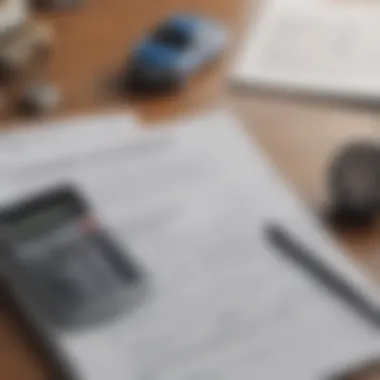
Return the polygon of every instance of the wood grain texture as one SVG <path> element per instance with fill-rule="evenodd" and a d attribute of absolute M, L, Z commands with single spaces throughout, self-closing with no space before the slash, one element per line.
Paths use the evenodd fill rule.
<path fill-rule="evenodd" d="M 303 100 L 259 92 L 245 93 L 235 93 L 226 83 L 226 74 L 237 45 L 232 43 L 231 48 L 222 62 L 193 80 L 189 87 L 180 94 L 154 100 L 149 102 L 120 100 L 103 90 L 103 82 L 119 69 L 139 36 L 163 18 L 179 10 L 199 11 L 222 20 L 234 31 L 233 41 L 239 42 L 239 32 L 250 19 L 247 10 L 254 7 L 258 9 L 258 3 L 247 4 L 244 0 L 87 0 L 87 4 L 81 11 L 45 14 L 37 17 L 52 23 L 56 29 L 57 39 L 51 59 L 47 65 L 37 64 L 33 72 L 46 72 L 47 77 L 62 88 L 65 101 L 61 113 L 63 115 L 90 112 L 113 108 L 128 110 L 132 107 L 147 123 L 189 113 L 217 104 L 222 104 L 233 109 L 244 122 L 249 132 L 259 139 L 275 164 L 293 184 L 295 188 L 316 212 L 321 212 L 326 201 L 325 175 L 326 169 L 337 148 L 348 141 L 358 138 L 380 139 L 379 114 L 377 110 L 357 105 L 330 104 L 322 101 Z M 46 368 L 37 352 L 33 350 L 4 304 L 0 314 L 0 378 L 5 380 L 49 380 Z M 380 241 L 380 229 L 376 229 L 360 234 L 343 234 L 339 236 L 351 255 L 374 276 L 380 278 L 380 258 L 376 251 Z M 14 115 L 9 104 L 3 112 L 3 126 L 10 125 L 8 120 L 14 120 Z M 380 379 L 379 370 L 373 370 L 354 379 L 367 380 Z M 29 75 L 25 73 L 20 83 Z"/>

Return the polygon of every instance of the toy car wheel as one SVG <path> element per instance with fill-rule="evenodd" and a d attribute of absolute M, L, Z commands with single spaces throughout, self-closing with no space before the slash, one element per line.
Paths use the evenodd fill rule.
<path fill-rule="evenodd" d="M 179 75 L 172 71 L 163 69 L 144 67 L 141 66 L 132 68 L 123 75 L 121 86 L 123 92 L 141 95 L 146 95 L 173 92 L 180 89 L 184 84 L 184 80 Z"/>

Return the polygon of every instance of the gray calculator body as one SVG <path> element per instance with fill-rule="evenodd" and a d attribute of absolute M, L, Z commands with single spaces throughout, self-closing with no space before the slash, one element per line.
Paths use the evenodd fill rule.
<path fill-rule="evenodd" d="M 82 197 L 71 187 L 66 186 L 50 191 L 16 205 L 0 211 L 0 242 L 1 246 L 0 265 L 0 274 L 20 311 L 59 355 L 59 342 L 54 341 L 59 334 L 74 333 L 79 334 L 83 331 L 110 323 L 119 316 L 129 312 L 141 302 L 146 292 L 145 278 L 140 267 L 125 252 L 121 250 L 104 230 L 99 226 Z"/>

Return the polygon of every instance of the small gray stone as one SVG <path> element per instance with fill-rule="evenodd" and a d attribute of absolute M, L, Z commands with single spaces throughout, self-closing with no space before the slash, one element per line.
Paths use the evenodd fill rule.
<path fill-rule="evenodd" d="M 56 86 L 48 84 L 42 83 L 36 83 L 27 87 L 25 91 L 20 100 L 19 107 L 20 105 L 20 111 L 25 114 L 42 114 L 51 112 L 58 108 L 61 101 L 61 92 Z"/>

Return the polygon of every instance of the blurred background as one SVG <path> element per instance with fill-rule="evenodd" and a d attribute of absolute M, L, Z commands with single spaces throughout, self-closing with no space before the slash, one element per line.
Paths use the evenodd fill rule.
<path fill-rule="evenodd" d="M 372 215 L 359 225 L 336 225 L 326 218 L 327 210 L 335 200 L 330 178 L 331 168 L 342 150 L 355 143 L 380 145 L 380 113 L 377 105 L 380 94 L 380 65 L 365 66 L 365 62 L 379 62 L 380 52 L 380 10 L 376 1 L 314 0 L 322 5 L 310 7 L 293 0 L 24 0 L 0 0 L 0 114 L 2 131 L 11 131 L 19 125 L 35 125 L 71 115 L 95 114 L 105 110 L 134 111 L 146 122 L 148 128 L 156 122 L 194 113 L 218 105 L 233 109 L 252 136 L 259 139 L 273 162 L 288 179 L 318 219 L 322 220 L 337 235 L 352 257 L 376 279 L 380 278 L 379 244 L 380 240 L 378 217 L 380 196 L 371 197 L 378 189 L 380 157 L 364 181 L 371 182 L 371 193 L 365 191 L 365 207 L 349 204 L 350 212 L 355 208 L 355 217 L 365 209 Z M 36 347 L 23 333 L 18 321 L 6 309 L 0 310 L 0 372 L 6 380 L 47 380 L 47 364 L 38 356 Z M 190 38 L 169 34 L 159 41 L 181 46 L 181 52 L 162 67 L 163 56 L 155 57 L 149 38 L 158 43 L 154 33 L 168 19 L 183 12 L 198 15 L 205 20 L 217 20 L 217 25 Z M 142 80 L 137 85 L 140 94 L 132 94 L 128 87 L 132 78 Z M 277 65 L 259 65 L 269 50 Z M 215 47 L 215 56 L 206 54 L 201 42 L 209 39 L 208 46 Z M 376 379 L 376 368 L 369 374 L 357 374 L 355 379 Z M 237 76 L 249 83 L 244 86 L 236 86 L 232 83 Z M 291 45 L 293 33 L 305 37 Z M 145 88 L 147 78 L 155 83 L 153 87 Z M 317 52 L 310 63 L 310 49 Z M 346 53 L 338 59 L 338 50 Z M 326 44 L 335 46 L 329 50 L 325 48 Z M 192 66 L 189 57 L 196 57 Z M 360 182 L 360 172 L 354 182 Z M 250 73 L 249 66 L 257 70 Z"/>

